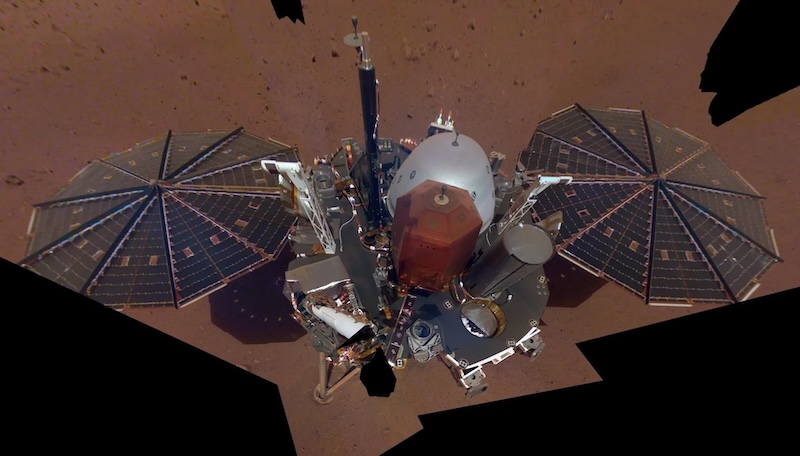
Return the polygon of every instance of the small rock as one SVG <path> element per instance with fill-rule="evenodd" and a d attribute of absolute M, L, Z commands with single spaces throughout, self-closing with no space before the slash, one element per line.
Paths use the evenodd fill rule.
<path fill-rule="evenodd" d="M 4 182 L 8 184 L 13 185 L 17 185 L 17 186 L 21 185 L 25 182 L 18 177 L 12 174 L 5 176 Z"/>
<path fill-rule="evenodd" d="M 430 86 L 428 90 L 426 95 L 430 98 L 434 97 L 434 90 L 433 86 Z"/>
<path fill-rule="evenodd" d="M 614 14 L 613 10 L 608 9 L 610 10 L 605 10 L 603 17 L 603 20 L 613 20 L 614 18 Z"/>
<path fill-rule="evenodd" d="M 316 62 L 316 58 L 315 55 L 312 54 L 311 60 L 313 64 L 314 63 Z"/>
<path fill-rule="evenodd" d="M 71 71 L 71 68 L 67 65 L 63 65 L 61 66 L 62 70 L 67 71 Z"/>
<path fill-rule="evenodd" d="M 189 77 L 185 75 L 181 75 L 180 78 L 182 80 L 187 80 L 188 78 Z"/>
<path fill-rule="evenodd" d="M 457 48 L 453 50 L 453 52 L 452 57 L 454 61 L 458 61 L 460 58 L 460 54 Z"/>
<path fill-rule="evenodd" d="M 519 32 L 519 36 L 522 37 L 526 34 L 525 33 L 524 29 Z"/>
<path fill-rule="evenodd" d="M 413 119 L 413 118 L 412 114 L 408 113 L 407 114 L 407 118 L 409 119 Z"/>
<path fill-rule="evenodd" d="M 337 45 L 335 41 L 332 41 L 331 44 L 331 56 L 335 58 L 339 57 L 339 53 L 337 47 Z"/>
<path fill-rule="evenodd" d="M 425 29 L 429 32 L 433 31 L 435 29 L 436 25 L 435 23 L 431 21 L 427 21 L 425 24 Z"/>
<path fill-rule="evenodd" d="M 49 72 L 49 69 L 47 67 L 43 66 L 40 69 L 41 72 Z"/>
<path fill-rule="evenodd" d="M 518 78 L 514 80 L 514 85 L 517 86 L 524 86 L 525 83 L 524 80 Z"/>
<path fill-rule="evenodd" d="M 471 20 L 467 27 L 472 30 L 475 30 L 475 23 L 474 19 L 472 20 Z"/>
<path fill-rule="evenodd" d="M 406 39 L 405 38 L 403 39 L 404 45 L 404 53 L 405 57 L 408 61 L 412 59 L 412 54 L 413 52 Z"/>

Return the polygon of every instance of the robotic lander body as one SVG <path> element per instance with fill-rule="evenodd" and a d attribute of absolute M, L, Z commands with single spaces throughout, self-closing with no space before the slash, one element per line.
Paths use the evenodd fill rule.
<path fill-rule="evenodd" d="M 529 174 L 519 164 L 511 180 L 499 173 L 505 155 L 493 152 L 488 156 L 477 142 L 455 130 L 452 118 L 443 119 L 441 112 L 420 141 L 405 139 L 398 142 L 378 136 L 378 102 L 375 70 L 368 53 L 369 35 L 364 32 L 345 36 L 345 43 L 358 49 L 365 141 L 364 145 L 347 137 L 332 156 L 317 157 L 313 166 L 267 159 L 260 162 L 265 170 L 278 175 L 285 209 L 299 216 L 297 225 L 288 238 L 298 257 L 289 264 L 283 293 L 292 302 L 295 319 L 307 330 L 320 358 L 320 383 L 314 394 L 319 403 L 327 402 L 335 388 L 370 363 L 402 370 L 411 359 L 422 364 L 441 356 L 469 397 L 486 390 L 484 365 L 498 363 L 518 351 L 535 358 L 544 346 L 538 326 L 548 299 L 548 288 L 543 266 L 554 254 L 561 213 L 533 225 L 529 214 L 538 194 L 550 185 L 570 182 L 572 177 Z M 344 365 L 347 371 L 337 383 L 329 386 L 330 365 Z"/>

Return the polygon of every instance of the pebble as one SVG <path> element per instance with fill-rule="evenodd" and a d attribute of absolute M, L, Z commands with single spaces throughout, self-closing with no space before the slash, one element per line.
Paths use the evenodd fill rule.
<path fill-rule="evenodd" d="M 16 185 L 18 186 L 24 184 L 24 181 L 18 177 L 12 174 L 10 174 L 6 176 L 4 180 L 7 184 Z"/>

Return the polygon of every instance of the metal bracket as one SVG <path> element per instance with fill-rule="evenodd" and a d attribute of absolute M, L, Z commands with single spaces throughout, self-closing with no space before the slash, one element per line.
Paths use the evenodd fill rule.
<path fill-rule="evenodd" d="M 558 184 L 568 184 L 572 182 L 572 176 L 546 176 L 538 175 L 536 185 L 533 185 L 516 197 L 512 205 L 503 217 L 497 224 L 497 236 L 500 236 L 508 227 L 517 223 L 521 220 L 525 213 L 531 210 L 537 199 L 538 195 L 551 185 Z"/>
<path fill-rule="evenodd" d="M 332 385 L 329 386 L 331 372 L 333 365 L 324 353 L 320 352 L 320 358 L 319 369 L 320 381 L 314 391 L 314 399 L 319 403 L 324 405 L 330 403 L 333 399 L 332 394 L 345 383 L 361 371 L 361 366 L 351 366 L 340 379 Z"/>
<path fill-rule="evenodd" d="M 333 255 L 336 251 L 336 243 L 328 223 L 325 217 L 326 212 L 321 204 L 308 174 L 304 170 L 301 162 L 283 162 L 275 160 L 261 160 L 261 166 L 266 172 L 279 175 L 279 185 L 285 190 L 290 192 L 295 191 L 298 199 L 298 203 L 295 209 L 298 214 L 309 220 L 326 253 Z"/>

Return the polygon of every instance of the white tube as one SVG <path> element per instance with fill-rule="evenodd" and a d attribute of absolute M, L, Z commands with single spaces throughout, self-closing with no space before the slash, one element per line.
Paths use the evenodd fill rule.
<path fill-rule="evenodd" d="M 329 307 L 321 306 L 312 306 L 312 312 L 318 317 L 344 337 L 348 339 L 355 335 L 360 330 L 368 324 L 358 321 L 353 317 L 344 313 L 335 310 Z"/>

